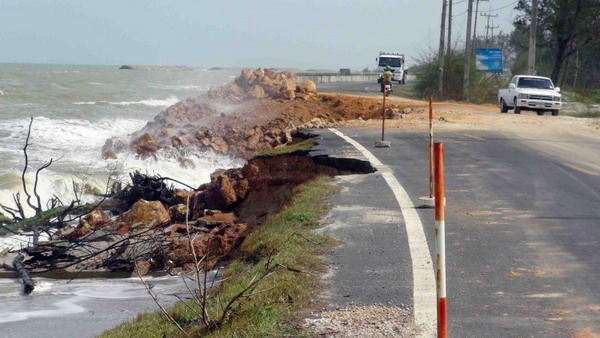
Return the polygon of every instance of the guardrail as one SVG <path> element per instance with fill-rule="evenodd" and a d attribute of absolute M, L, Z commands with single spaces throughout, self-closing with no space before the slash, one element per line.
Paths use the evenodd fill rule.
<path fill-rule="evenodd" d="M 307 79 L 312 81 L 317 84 L 320 83 L 348 82 L 376 82 L 378 74 L 376 73 L 364 73 L 348 75 L 342 75 L 338 73 L 297 73 L 296 76 L 298 82 L 301 82 Z"/>

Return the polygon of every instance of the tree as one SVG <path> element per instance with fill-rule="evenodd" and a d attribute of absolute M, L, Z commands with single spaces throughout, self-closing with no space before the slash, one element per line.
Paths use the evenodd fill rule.
<path fill-rule="evenodd" d="M 578 51 L 582 50 L 594 43 L 600 42 L 600 0 L 540 0 L 538 4 L 538 39 L 541 49 L 548 48 L 552 53 L 550 76 L 554 83 L 558 83 L 564 67 L 568 66 L 568 59 Z M 527 0 L 520 0 L 515 8 L 521 12 L 514 23 L 516 31 L 523 31 L 528 29 L 531 12 L 531 6 Z M 544 58 L 543 51 L 539 57 Z"/>

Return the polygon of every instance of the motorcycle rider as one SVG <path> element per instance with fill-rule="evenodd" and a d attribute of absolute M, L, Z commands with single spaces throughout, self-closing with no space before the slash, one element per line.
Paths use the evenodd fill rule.
<path fill-rule="evenodd" d="M 386 85 L 389 85 L 390 87 L 390 93 L 391 91 L 392 82 L 393 74 L 392 69 L 388 64 L 384 69 L 383 76 L 383 80 L 381 84 L 381 92 L 383 93 L 386 87 Z"/>

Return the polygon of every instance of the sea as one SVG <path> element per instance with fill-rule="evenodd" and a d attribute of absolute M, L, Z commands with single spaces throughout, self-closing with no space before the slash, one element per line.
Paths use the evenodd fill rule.
<path fill-rule="evenodd" d="M 188 97 L 196 97 L 215 87 L 231 82 L 239 73 L 239 69 L 208 70 L 202 69 L 181 70 L 162 67 L 152 70 L 120 70 L 118 66 L 20 64 L 0 64 L 0 203 L 14 208 L 13 195 L 22 190 L 21 176 L 25 162 L 23 150 L 26 140 L 29 124 L 33 120 L 27 153 L 29 158 L 26 179 L 28 185 L 33 184 L 36 169 L 53 159 L 52 165 L 40 173 L 38 191 L 43 202 L 55 196 L 66 204 L 75 197 L 73 186 L 84 193 L 82 200 L 92 200 L 94 191 L 105 191 L 109 176 L 126 183 L 130 172 L 137 170 L 147 173 L 171 177 L 194 187 L 209 181 L 210 173 L 219 168 L 228 168 L 241 165 L 240 159 L 203 152 L 185 154 L 194 164 L 182 167 L 178 159 L 161 153 L 157 158 L 142 159 L 133 154 L 120 154 L 117 160 L 102 160 L 100 150 L 107 139 L 114 136 L 125 136 L 141 128 L 156 115 L 169 106 Z M 124 319 L 132 318 L 141 310 L 156 309 L 139 281 L 134 279 L 118 280 L 78 280 L 71 282 L 40 279 L 37 289 L 29 296 L 20 295 L 21 286 L 18 280 L 0 279 L 0 336 L 93 336 Z M 10 236 L 0 238 L 0 251 L 8 247 L 15 248 L 27 245 L 28 237 Z M 182 286 L 175 280 L 166 277 L 156 281 L 158 292 L 167 293 Z M 77 321 L 101 322 L 98 328 L 83 332 L 78 329 L 76 323 L 68 323 L 65 318 L 77 318 Z M 62 321 L 55 332 L 48 330 L 61 315 Z"/>
<path fill-rule="evenodd" d="M 29 162 L 27 181 L 32 185 L 36 169 L 51 159 L 54 164 L 40 173 L 39 190 L 43 202 L 56 194 L 65 203 L 74 198 L 73 182 L 85 192 L 104 191 L 109 174 L 126 181 L 129 173 L 135 170 L 174 178 L 193 186 L 209 181 L 209 174 L 217 168 L 234 166 L 240 164 L 236 159 L 200 152 L 189 155 L 194 165 L 183 168 L 177 159 L 163 155 L 156 158 L 142 160 L 134 154 L 120 154 L 117 160 L 101 160 L 101 148 L 107 139 L 114 136 L 125 136 L 141 128 L 156 115 L 168 107 L 187 97 L 197 97 L 211 88 L 231 82 L 240 71 L 235 69 L 223 70 L 194 69 L 190 70 L 171 70 L 167 67 L 154 70 L 121 70 L 116 66 L 50 65 L 20 64 L 0 64 L 0 203 L 13 207 L 13 194 L 21 189 L 21 175 L 25 163 L 23 150 L 31 117 L 33 121 L 28 150 Z"/>

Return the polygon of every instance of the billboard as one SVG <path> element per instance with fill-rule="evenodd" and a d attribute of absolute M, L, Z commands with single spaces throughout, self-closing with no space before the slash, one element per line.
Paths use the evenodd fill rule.
<path fill-rule="evenodd" d="M 478 48 L 475 50 L 476 62 L 476 71 L 482 71 L 499 73 L 503 71 L 503 54 L 502 49 L 490 48 Z"/>

